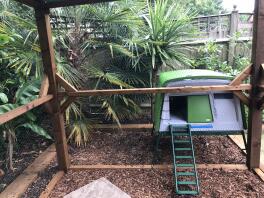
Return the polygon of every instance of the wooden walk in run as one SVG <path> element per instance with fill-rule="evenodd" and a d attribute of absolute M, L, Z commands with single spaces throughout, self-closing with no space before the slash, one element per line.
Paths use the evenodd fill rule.
<path fill-rule="evenodd" d="M 57 157 L 58 165 L 60 170 L 67 172 L 71 166 L 70 165 L 65 130 L 64 118 L 63 111 L 78 97 L 106 95 L 125 94 L 168 93 L 172 92 L 181 93 L 189 93 L 203 91 L 205 92 L 214 90 L 223 91 L 233 91 L 236 96 L 243 102 L 249 106 L 248 131 L 247 164 L 249 169 L 259 168 L 260 162 L 262 122 L 262 113 L 264 98 L 264 66 L 263 68 L 264 59 L 264 0 L 255 0 L 255 4 L 253 34 L 252 57 L 252 65 L 248 67 L 228 85 L 222 86 L 206 86 L 155 88 L 122 89 L 112 90 L 77 90 L 60 76 L 56 74 L 56 65 L 52 39 L 52 35 L 50 21 L 50 9 L 52 8 L 103 2 L 112 0 L 22 0 L 16 0 L 33 8 L 35 12 L 37 26 L 44 69 L 45 77 L 42 84 L 39 98 L 29 103 L 7 113 L 0 115 L 0 124 L 3 124 L 29 111 L 38 106 L 46 104 L 49 108 L 54 128 L 54 134 Z M 249 75 L 250 77 L 250 84 L 241 84 Z M 66 92 L 59 92 L 59 86 L 64 88 Z M 66 100 L 61 106 L 61 99 L 64 97 Z M 249 92 L 249 95 L 244 94 Z"/>

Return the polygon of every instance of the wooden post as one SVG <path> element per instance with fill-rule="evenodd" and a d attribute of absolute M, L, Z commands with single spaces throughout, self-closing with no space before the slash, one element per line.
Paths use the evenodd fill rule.
<path fill-rule="evenodd" d="M 234 10 L 232 12 L 230 16 L 230 32 L 229 34 L 231 38 L 231 40 L 229 40 L 228 45 L 228 64 L 232 66 L 233 66 L 234 62 L 235 48 L 235 42 L 233 38 L 232 38 L 238 30 L 239 14 L 237 10 L 236 11 L 236 6 L 234 6 Z"/>
<path fill-rule="evenodd" d="M 247 164 L 250 169 L 254 168 L 258 168 L 260 163 L 261 142 L 262 122 L 262 111 L 258 107 L 258 102 L 260 99 L 260 91 L 257 86 L 264 80 L 261 77 L 261 64 L 264 63 L 264 4 L 264 0 L 255 0 L 254 22 L 253 31 L 252 55 L 252 64 L 253 62 L 251 77 L 252 90 L 250 95 L 249 118 L 248 122 L 249 126 L 248 135 L 247 160 Z"/>
<path fill-rule="evenodd" d="M 64 125 L 64 119 L 61 113 L 60 108 L 60 104 L 58 98 L 58 93 L 56 79 L 56 66 L 55 62 L 54 51 L 52 41 L 52 35 L 51 30 L 49 13 L 49 9 L 44 9 L 39 7 L 35 9 L 35 13 L 37 26 L 39 35 L 39 39 L 42 55 L 42 59 L 43 63 L 44 71 L 47 76 L 49 80 L 49 94 L 53 94 L 53 99 L 51 102 L 52 113 L 52 117 L 54 129 L 54 135 L 57 155 L 58 165 L 60 170 L 64 170 L 66 172 L 69 167 L 69 163 L 66 137 Z"/>

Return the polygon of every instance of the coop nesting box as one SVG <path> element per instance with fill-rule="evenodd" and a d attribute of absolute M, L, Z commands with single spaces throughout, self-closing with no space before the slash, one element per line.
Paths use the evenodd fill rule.
<path fill-rule="evenodd" d="M 156 133 L 160 134 L 169 132 L 169 127 L 172 125 L 179 125 L 188 124 L 192 133 L 221 135 L 228 134 L 233 134 L 242 132 L 244 128 L 242 107 L 240 103 L 240 100 L 229 91 L 215 91 L 213 92 L 206 92 L 182 94 L 169 93 L 165 94 L 157 94 L 155 98 L 154 128 Z M 161 73 L 159 77 L 159 87 L 172 87 L 195 86 L 226 85 L 230 83 L 231 77 L 225 74 L 208 70 L 198 70 L 194 69 L 192 70 L 180 70 Z"/>

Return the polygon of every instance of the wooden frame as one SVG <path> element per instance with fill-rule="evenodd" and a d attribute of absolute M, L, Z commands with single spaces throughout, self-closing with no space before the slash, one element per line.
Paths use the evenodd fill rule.
<path fill-rule="evenodd" d="M 262 112 L 258 106 L 258 103 L 260 100 L 261 91 L 259 89 L 259 85 L 263 84 L 264 78 L 263 79 L 262 65 L 264 62 L 264 36 L 263 38 L 264 32 L 264 0 L 255 0 L 254 20 L 253 31 L 252 55 L 252 63 L 253 63 L 251 75 L 251 80 L 252 90 L 250 93 L 249 114 L 248 125 L 249 130 L 248 131 L 248 135 L 247 158 L 247 164 L 249 168 L 259 168 L 260 164 L 261 143 L 262 123 Z"/>
<path fill-rule="evenodd" d="M 187 93 L 200 92 L 221 91 L 233 91 L 250 90 L 252 85 L 248 84 L 241 84 L 239 85 L 225 85 L 205 86 L 195 86 L 175 87 L 170 87 L 150 88 L 144 88 L 124 89 L 118 89 L 98 90 L 84 90 L 72 92 L 61 92 L 58 94 L 66 96 L 65 95 L 72 97 L 76 97 L 95 96 L 102 96 L 120 94 L 143 94 L 164 93 Z"/>
<path fill-rule="evenodd" d="M 47 75 L 49 83 L 49 93 L 53 94 L 53 99 L 51 102 L 51 108 L 53 111 L 52 113 L 53 117 L 54 135 L 57 154 L 58 164 L 60 170 L 67 171 L 69 166 L 69 158 L 65 130 L 63 114 L 61 112 L 60 108 L 60 104 L 57 92 L 56 68 L 55 61 L 54 52 L 52 40 L 52 36 L 50 22 L 49 13 L 49 9 L 35 9 L 35 13 L 37 26 L 39 34 L 40 46 L 42 54 L 42 58 L 44 69 L 44 73 Z"/>
<path fill-rule="evenodd" d="M 126 169 L 130 170 L 137 169 L 172 169 L 173 167 L 173 165 L 164 164 L 161 164 L 157 165 L 76 165 L 70 166 L 70 170 L 77 171 L 87 170 L 100 169 Z M 243 164 L 197 164 L 197 168 L 200 169 L 215 169 L 234 170 L 248 170 L 247 166 Z"/>
<path fill-rule="evenodd" d="M 35 9 L 36 22 L 39 34 L 40 45 L 42 54 L 42 59 L 46 76 L 43 81 L 40 94 L 40 98 L 28 104 L 18 108 L 5 114 L 0 115 L 0 125 L 26 112 L 39 105 L 50 103 L 50 109 L 53 116 L 54 132 L 58 162 L 60 170 L 68 171 L 69 165 L 69 160 L 64 125 L 63 113 L 76 97 L 120 94 L 165 93 L 170 92 L 183 93 L 213 91 L 233 91 L 244 103 L 249 105 L 250 112 L 249 115 L 249 128 L 247 158 L 247 164 L 249 168 L 258 168 L 260 157 L 261 126 L 262 124 L 260 107 L 263 107 L 263 92 L 264 88 L 263 84 L 263 72 L 264 54 L 264 0 L 255 0 L 254 27 L 252 54 L 252 68 L 248 68 L 229 85 L 223 86 L 178 87 L 162 88 L 147 88 L 115 90 L 85 90 L 79 91 L 70 85 L 62 78 L 56 74 L 56 69 L 52 39 L 49 14 L 49 8 L 60 7 L 90 3 L 97 3 L 111 0 L 69 0 L 49 2 L 41 0 L 16 0 Z M 240 84 L 251 72 L 251 84 Z M 60 100 L 60 96 L 69 96 L 61 107 Z M 67 91 L 58 93 L 57 83 L 58 83 Z M 249 97 L 241 91 L 250 91 L 250 97 Z"/>
<path fill-rule="evenodd" d="M 77 5 L 89 4 L 96 3 L 107 2 L 112 1 L 114 0 L 62 0 L 64 1 L 59 1 L 55 2 L 57 1 L 47 3 L 46 6 L 49 8 L 63 7 Z"/>
<path fill-rule="evenodd" d="M 33 101 L 29 103 L 19 107 L 4 114 L 1 114 L 0 117 L 0 125 L 5 123 L 11 120 L 16 118 L 17 117 L 26 113 L 34 108 L 46 103 L 47 102 L 51 101 L 53 99 L 53 95 L 47 95 Z"/>

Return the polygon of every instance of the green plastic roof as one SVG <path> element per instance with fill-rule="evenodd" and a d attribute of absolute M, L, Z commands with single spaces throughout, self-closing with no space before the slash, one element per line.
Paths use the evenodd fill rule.
<path fill-rule="evenodd" d="M 209 70 L 195 69 L 188 69 L 186 70 L 180 70 L 165 72 L 160 73 L 159 80 L 159 85 L 160 87 L 165 86 L 170 82 L 173 81 L 178 81 L 188 79 L 232 79 L 232 77 L 227 75 L 223 73 L 213 71 Z"/>

